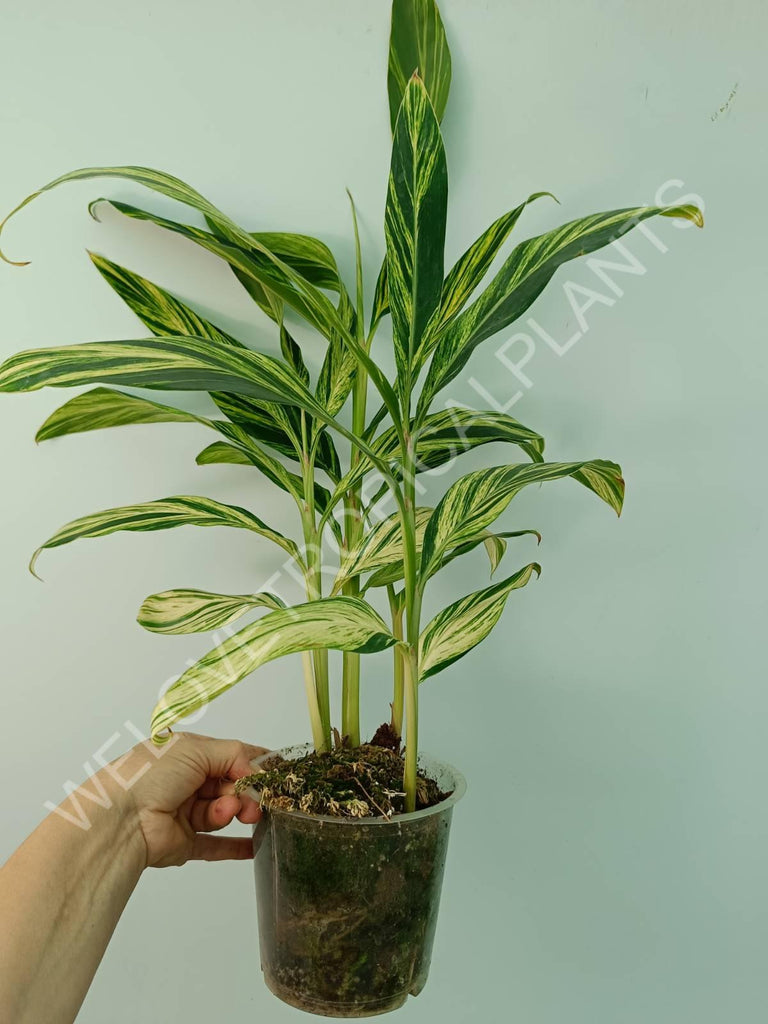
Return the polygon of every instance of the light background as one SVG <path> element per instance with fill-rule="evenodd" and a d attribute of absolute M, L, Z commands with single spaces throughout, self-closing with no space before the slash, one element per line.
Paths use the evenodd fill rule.
<path fill-rule="evenodd" d="M 520 496 L 502 522 L 542 530 L 543 579 L 510 599 L 502 624 L 485 646 L 423 689 L 423 746 L 464 769 L 471 789 L 457 813 L 431 981 L 401 1013 L 403 1021 L 513 1020 L 533 1024 L 715 1024 L 760 1021 L 766 1005 L 765 643 L 766 485 L 763 448 L 766 408 L 765 259 L 761 210 L 766 172 L 766 10 L 758 2 L 443 1 L 454 61 L 453 93 L 445 123 L 452 197 L 447 255 L 453 259 L 493 218 L 536 189 L 552 189 L 563 207 L 542 200 L 524 216 L 518 238 L 593 211 L 647 202 L 672 178 L 665 200 L 697 192 L 707 207 L 704 233 L 663 221 L 650 224 L 667 253 L 636 231 L 627 245 L 648 270 L 643 276 L 614 275 L 624 295 L 587 311 L 588 332 L 561 359 L 540 340 L 525 372 L 534 385 L 510 411 L 546 435 L 550 458 L 608 457 L 623 463 L 629 494 L 621 521 L 580 487 L 564 481 Z M 156 166 L 183 176 L 248 227 L 308 231 L 330 242 L 348 273 L 352 255 L 345 185 L 358 199 L 369 272 L 379 266 L 389 141 L 385 89 L 389 2 L 135 0 L 130 5 L 42 0 L 36 5 L 3 3 L 2 206 L 5 211 L 34 187 L 73 166 L 130 162 Z M 5 781 L 0 855 L 9 854 L 99 747 L 118 732 L 110 756 L 128 745 L 127 720 L 144 728 L 159 685 L 207 648 L 206 637 L 163 639 L 141 632 L 133 617 L 144 595 L 175 585 L 241 591 L 257 587 L 280 563 L 267 544 L 235 532 L 188 530 L 83 543 L 43 556 L 44 586 L 25 573 L 28 554 L 66 520 L 101 508 L 178 493 L 203 493 L 252 506 L 266 521 L 288 528 L 291 505 L 241 469 L 193 465 L 206 431 L 180 425 L 131 428 L 33 446 L 35 427 L 68 395 L 49 391 L 0 401 L 3 514 L 0 567 L 4 670 L 0 770 Z M 225 270 L 181 241 L 111 215 L 99 226 L 86 217 L 85 201 L 103 193 L 176 213 L 171 202 L 109 180 L 71 186 L 33 204 L 6 232 L 10 254 L 34 260 L 27 270 L 0 268 L 1 350 L 142 334 L 142 329 L 89 265 L 86 245 L 162 282 L 253 342 L 265 343 L 266 327 Z M 80 1017 L 84 1024 L 177 1020 L 300 1020 L 267 993 L 259 977 L 254 898 L 248 866 L 190 866 L 146 876 L 125 914 Z M 295 659 L 270 665 L 210 710 L 200 729 L 275 746 L 307 737 L 299 666 Z M 563 287 L 566 280 L 613 295 L 582 261 L 561 272 L 530 314 L 561 345 L 578 326 Z M 503 406 L 520 386 L 495 353 L 512 329 L 480 349 L 450 396 L 482 407 L 472 376 Z M 431 610 L 487 579 L 480 557 L 445 571 L 430 598 Z M 365 682 L 365 724 L 376 727 L 388 698 L 388 659 L 371 659 Z M 488 448 L 462 469 L 513 459 L 509 450 Z M 531 559 L 534 545 L 523 539 L 507 556 L 510 568 Z"/>

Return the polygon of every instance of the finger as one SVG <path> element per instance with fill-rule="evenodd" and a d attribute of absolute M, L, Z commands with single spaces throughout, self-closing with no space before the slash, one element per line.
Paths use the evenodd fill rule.
<path fill-rule="evenodd" d="M 219 740 L 193 734 L 178 734 L 184 742 L 187 750 L 193 752 L 196 759 L 208 777 L 223 777 L 233 780 L 252 773 L 251 760 L 269 752 L 264 748 L 234 740 Z"/>
<path fill-rule="evenodd" d="M 203 784 L 198 791 L 198 796 L 205 799 L 214 799 L 220 796 L 235 794 L 235 786 L 234 782 L 224 779 L 218 778 L 209 778 Z"/>
<path fill-rule="evenodd" d="M 197 800 L 190 810 L 189 821 L 193 829 L 197 832 L 207 832 L 216 831 L 229 825 L 242 808 L 241 801 L 236 796 L 223 796 L 213 800 Z"/>
<path fill-rule="evenodd" d="M 262 811 L 259 803 L 243 793 L 240 798 L 241 802 L 241 809 L 237 816 L 238 820 L 242 823 L 247 824 L 254 824 L 262 819 Z"/>
<path fill-rule="evenodd" d="M 212 836 L 201 834 L 196 836 L 191 855 L 189 859 L 206 861 L 241 860 L 253 859 L 253 847 L 252 840 L 248 838 Z"/>

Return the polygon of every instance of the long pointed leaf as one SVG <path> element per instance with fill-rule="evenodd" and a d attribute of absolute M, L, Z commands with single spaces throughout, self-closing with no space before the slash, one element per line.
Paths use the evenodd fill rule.
<path fill-rule="evenodd" d="M 13 356 L 0 366 L 0 392 L 25 392 L 48 386 L 57 387 L 79 386 L 103 381 L 157 390 L 225 390 L 281 404 L 295 405 L 306 410 L 350 440 L 382 473 L 385 478 L 392 480 L 389 468 L 367 444 L 342 424 L 334 420 L 284 364 L 261 353 L 218 345 L 206 339 L 186 337 L 171 337 L 91 343 L 23 352 Z"/>
<path fill-rule="evenodd" d="M 526 585 L 535 571 L 538 576 L 542 570 L 537 563 L 532 563 L 513 575 L 495 585 L 473 593 L 450 605 L 437 615 L 425 628 L 420 637 L 420 681 L 438 673 L 462 657 L 487 637 L 499 620 L 509 593 Z"/>
<path fill-rule="evenodd" d="M 185 634 L 210 631 L 222 628 L 255 608 L 264 607 L 275 611 L 286 606 L 277 595 L 268 592 L 249 595 L 226 595 L 191 589 L 177 589 L 151 595 L 143 603 L 138 615 L 138 623 L 148 631 L 165 634 Z"/>
<path fill-rule="evenodd" d="M 332 304 L 322 292 L 272 252 L 254 236 L 245 231 L 197 191 L 176 177 L 151 168 L 125 165 L 121 166 L 80 168 L 59 177 L 23 199 L 0 224 L 0 233 L 12 217 L 41 194 L 67 182 L 102 177 L 116 177 L 134 182 L 192 207 L 214 224 L 220 234 L 232 243 L 225 252 L 220 250 L 220 243 L 207 233 L 168 221 L 163 225 L 175 230 L 180 230 L 223 257 L 227 262 L 266 284 L 306 319 L 322 331 L 332 326 L 344 335 L 346 331 Z M 396 396 L 383 373 L 351 335 L 345 341 L 368 371 L 371 378 L 393 414 L 396 408 Z M 255 248 L 269 266 L 268 271 L 249 256 L 249 251 Z M 12 262 L 0 250 L 0 258 Z"/>
<path fill-rule="evenodd" d="M 195 423 L 211 426 L 213 422 L 183 410 L 161 404 L 127 393 L 100 387 L 76 396 L 54 411 L 41 426 L 35 436 L 38 442 L 68 435 L 121 426 L 172 422 Z"/>
<path fill-rule="evenodd" d="M 624 208 L 570 222 L 555 230 L 523 242 L 516 247 L 486 290 L 439 334 L 419 405 L 420 412 L 426 412 L 433 397 L 462 370 L 475 348 L 483 341 L 506 327 L 525 312 L 542 291 L 560 266 L 570 260 L 608 245 L 648 218 L 656 215 L 686 219 L 699 225 L 703 223 L 700 211 L 693 206 Z"/>
<path fill-rule="evenodd" d="M 300 562 L 299 551 L 294 542 L 267 526 L 263 521 L 243 508 L 223 504 L 212 499 L 196 496 L 175 496 L 154 501 L 109 509 L 74 520 L 60 529 L 35 552 L 29 568 L 34 573 L 36 562 L 42 552 L 81 539 L 101 537 L 120 531 L 137 532 L 150 532 L 190 525 L 201 527 L 223 526 L 250 530 L 271 540 Z"/>
<path fill-rule="evenodd" d="M 374 526 L 355 547 L 345 553 L 333 586 L 333 593 L 338 593 L 348 579 L 393 563 L 401 563 L 403 559 L 403 541 L 401 525 L 398 513 L 394 513 Z M 423 533 L 432 514 L 432 510 L 428 508 L 416 508 L 416 543 L 419 548 Z"/>
<path fill-rule="evenodd" d="M 439 568 L 446 552 L 475 536 L 495 521 L 521 489 L 531 484 L 581 475 L 583 483 L 586 473 L 591 488 L 619 514 L 623 503 L 624 485 L 619 465 L 601 460 L 595 460 L 588 462 L 519 464 L 475 471 L 463 477 L 451 486 L 437 506 L 427 527 L 424 539 L 421 570 L 422 578 L 426 580 Z"/>
<path fill-rule="evenodd" d="M 449 93 L 451 78 L 451 57 L 438 7 L 434 0 L 393 0 L 388 67 L 388 90 L 391 128 L 394 133 L 398 113 L 409 81 L 413 73 L 417 71 L 423 79 L 438 119 L 442 119 Z"/>
<path fill-rule="evenodd" d="M 550 192 L 538 192 L 529 196 L 527 200 L 499 218 L 475 240 L 459 259 L 447 275 L 442 290 L 439 315 L 435 325 L 435 333 L 439 332 L 461 309 L 482 280 L 502 246 L 527 206 L 537 199 L 545 196 L 555 198 Z"/>
<path fill-rule="evenodd" d="M 447 171 L 445 155 L 438 123 L 422 80 L 415 75 L 408 84 L 395 129 L 385 219 L 387 250 L 387 278 L 397 366 L 402 398 L 410 380 L 422 337 L 429 321 L 439 304 L 443 279 L 443 265 L 447 201 Z"/>
<path fill-rule="evenodd" d="M 315 601 L 270 613 L 245 628 L 208 653 L 178 679 L 161 698 L 152 715 L 151 734 L 156 741 L 162 742 L 165 732 L 178 720 L 197 710 L 233 686 L 266 662 L 285 655 L 319 649 L 345 650 L 366 653 L 383 650 L 395 643 L 395 638 L 383 620 L 364 602 L 352 597 L 334 597 Z"/>

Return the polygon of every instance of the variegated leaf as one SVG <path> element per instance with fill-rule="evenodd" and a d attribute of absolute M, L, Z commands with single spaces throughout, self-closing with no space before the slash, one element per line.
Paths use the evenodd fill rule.
<path fill-rule="evenodd" d="M 332 330 L 329 335 L 328 346 L 318 379 L 315 394 L 318 400 L 331 415 L 335 416 L 345 404 L 353 385 L 357 368 L 357 359 L 338 330 Z M 346 291 L 342 291 L 339 302 L 338 315 L 350 334 L 355 330 L 355 313 Z"/>
<path fill-rule="evenodd" d="M 395 513 L 374 526 L 355 547 L 344 553 L 338 573 L 334 582 L 333 593 L 338 593 L 345 582 L 349 579 L 391 564 L 403 563 L 403 539 L 399 514 Z M 433 510 L 426 508 L 417 508 L 415 513 L 416 531 L 416 545 L 420 546 L 424 530 Z"/>
<path fill-rule="evenodd" d="M 238 619 L 251 610 L 261 607 L 277 610 L 285 607 L 285 603 L 276 595 L 268 592 L 249 595 L 226 595 L 191 589 L 176 589 L 149 596 L 143 603 L 138 615 L 138 623 L 148 631 L 165 634 L 184 634 L 211 631 L 222 628 Z"/>
<path fill-rule="evenodd" d="M 181 422 L 198 423 L 215 430 L 235 444 L 217 442 L 205 450 L 205 458 L 198 458 L 199 465 L 217 462 L 233 462 L 258 467 L 273 482 L 299 499 L 303 499 L 303 484 L 300 476 L 285 469 L 279 461 L 262 450 L 242 426 L 222 420 L 212 420 L 130 394 L 105 388 L 98 388 L 75 397 L 58 409 L 47 419 L 38 432 L 36 439 L 40 441 L 75 433 L 126 425 L 165 422 Z M 330 497 L 325 489 L 320 489 L 326 500 Z"/>
<path fill-rule="evenodd" d="M 541 543 L 541 535 L 537 530 L 529 529 L 522 530 L 495 532 L 484 530 L 475 537 L 471 538 L 447 553 L 441 564 L 441 569 L 457 557 L 470 552 L 482 543 L 486 550 L 490 564 L 492 577 L 506 551 L 508 539 L 531 535 L 537 537 L 537 543 Z"/>
<path fill-rule="evenodd" d="M 269 527 L 260 519 L 245 509 L 221 503 L 212 499 L 196 496 L 175 496 L 154 501 L 109 509 L 74 520 L 60 529 L 35 552 L 29 568 L 34 573 L 36 562 L 42 552 L 81 539 L 100 537 L 121 531 L 138 532 L 152 532 L 190 525 L 202 527 L 224 526 L 250 530 L 271 540 L 300 562 L 300 555 L 295 543 Z"/>
<path fill-rule="evenodd" d="M 271 251 L 254 236 L 245 231 L 198 192 L 176 177 L 155 169 L 127 165 L 81 168 L 60 176 L 27 197 L 0 223 L 0 232 L 10 218 L 43 193 L 67 182 L 102 177 L 115 177 L 134 182 L 194 208 L 216 226 L 219 236 L 139 211 L 137 215 L 182 234 L 220 256 L 229 263 L 269 288 L 310 323 L 328 336 L 330 330 L 339 330 L 358 360 L 366 369 L 393 413 L 396 408 L 396 396 L 383 373 L 353 336 L 349 336 L 333 305 L 323 292 Z M 256 250 L 263 261 L 250 257 L 251 249 Z M 0 250 L 0 258 L 12 262 Z M 226 238 L 229 244 L 219 241 L 220 237 Z"/>
<path fill-rule="evenodd" d="M 593 460 L 588 462 L 515 464 L 476 471 L 463 477 L 451 486 L 437 506 L 426 529 L 423 546 L 421 572 L 423 579 L 428 579 L 440 566 L 447 551 L 474 537 L 491 524 L 506 508 L 514 496 L 526 485 L 576 476 L 620 514 L 623 501 L 624 485 L 619 465 L 601 460 Z"/>
<path fill-rule="evenodd" d="M 428 415 L 419 430 L 416 442 L 416 457 L 419 471 L 437 468 L 466 452 L 484 444 L 501 442 L 516 444 L 534 461 L 543 461 L 544 439 L 539 434 L 508 415 L 501 413 L 485 412 L 459 407 L 451 407 Z"/>
<path fill-rule="evenodd" d="M 473 550 L 482 544 L 485 548 L 490 564 L 490 576 L 494 574 L 506 550 L 506 539 L 531 534 L 541 540 L 540 534 L 533 530 L 509 531 L 498 533 L 485 530 L 446 553 L 438 568 L 443 568 L 456 558 Z M 398 583 L 404 578 L 404 564 L 401 558 L 379 568 L 366 580 L 362 588 L 363 594 L 371 589 Z M 421 522 L 417 531 L 416 543 L 417 555 L 421 552 L 426 524 Z"/>
<path fill-rule="evenodd" d="M 441 671 L 462 657 L 488 636 L 500 618 L 509 593 L 526 585 L 535 571 L 538 576 L 542 570 L 537 563 L 532 563 L 503 581 L 467 596 L 445 608 L 424 629 L 420 638 L 420 681 Z"/>
<path fill-rule="evenodd" d="M 295 405 L 323 413 L 309 392 L 282 363 L 262 353 L 215 344 L 208 339 L 184 336 L 85 343 L 55 348 L 31 350 L 13 355 L 0 366 L 0 392 L 32 391 L 45 386 L 60 387 L 78 386 L 105 381 L 154 390 L 229 390 L 254 398 Z"/>
<path fill-rule="evenodd" d="M 435 335 L 459 312 L 481 282 L 501 248 L 527 206 L 537 199 L 545 196 L 555 198 L 550 192 L 538 192 L 529 196 L 527 200 L 499 218 L 475 240 L 459 259 L 446 276 L 441 295 L 440 310 L 434 325 Z"/>
<path fill-rule="evenodd" d="M 534 461 L 543 461 L 544 440 L 539 434 L 508 415 L 457 407 L 452 407 L 426 416 L 416 438 L 416 472 L 424 472 L 444 465 L 464 453 L 484 444 L 498 442 L 517 444 Z M 397 471 L 400 451 L 396 430 L 390 426 L 370 443 L 380 458 L 390 460 Z M 332 499 L 334 503 L 369 472 L 371 466 L 363 461 L 350 469 L 339 481 Z"/>
<path fill-rule="evenodd" d="M 140 208 L 110 199 L 110 205 L 126 216 L 148 222 L 180 235 L 221 258 L 247 278 L 265 286 L 315 328 L 328 337 L 337 323 L 336 310 L 327 296 L 276 256 L 257 245 L 247 233 L 241 232 L 242 241 L 235 241 L 230 237 L 226 242 L 219 233 L 215 235 L 196 227 L 169 219 Z"/>
<path fill-rule="evenodd" d="M 393 410 L 396 403 L 394 392 L 382 372 L 355 338 L 347 313 L 350 308 L 347 294 L 341 283 L 339 306 L 337 310 L 324 293 L 280 258 L 263 247 L 254 249 L 232 240 L 224 241 L 223 237 L 230 235 L 229 229 L 215 235 L 189 225 L 179 223 L 127 204 L 112 201 L 113 206 L 126 215 L 153 223 L 183 236 L 225 260 L 244 284 L 247 278 L 266 288 L 268 292 L 289 306 L 327 338 L 336 349 L 333 357 L 336 363 L 343 361 L 363 364 L 379 391 Z M 280 322 L 283 309 L 269 298 L 274 310 L 274 319 Z M 340 378 L 344 384 L 346 367 Z M 251 234 L 254 243 L 257 236 Z M 343 354 L 342 348 L 349 350 Z"/>
<path fill-rule="evenodd" d="M 443 263 L 447 201 L 447 175 L 446 160 L 438 122 L 421 78 L 415 75 L 407 86 L 394 134 L 391 166 L 385 216 L 385 229 L 387 249 L 387 278 L 397 370 L 402 399 L 409 390 L 412 371 L 423 335 L 429 321 L 439 304 L 443 279 Z"/>
<path fill-rule="evenodd" d="M 159 336 L 188 334 L 243 348 L 240 342 L 211 323 L 164 289 L 138 274 L 103 257 L 90 253 L 93 262 L 103 277 L 128 306 L 153 333 Z M 214 392 L 211 397 L 221 410 L 236 422 L 243 423 L 253 436 L 292 458 L 296 458 L 298 411 L 267 403 L 257 403 L 247 397 Z M 307 381 L 299 374 L 300 379 Z"/>
<path fill-rule="evenodd" d="M 201 316 L 166 290 L 138 274 L 98 254 L 89 251 L 90 259 L 103 278 L 153 334 L 161 336 L 170 335 L 187 335 L 208 338 L 216 342 L 242 348 L 242 343 Z"/>
<path fill-rule="evenodd" d="M 213 422 L 185 411 L 148 400 L 131 394 L 100 387 L 76 396 L 53 412 L 41 426 L 36 435 L 38 442 L 72 434 L 127 425 L 176 422 L 195 423 L 211 426 Z"/>
<path fill-rule="evenodd" d="M 157 390 L 224 390 L 277 403 L 298 406 L 332 427 L 353 443 L 388 478 L 390 470 L 367 444 L 342 424 L 334 420 L 287 367 L 278 361 L 261 353 L 219 345 L 206 339 L 187 337 L 167 337 L 91 343 L 17 353 L 0 366 L 0 392 L 25 392 L 48 386 L 59 387 L 78 386 L 103 381 Z"/>
<path fill-rule="evenodd" d="M 579 256 L 590 253 L 611 243 L 648 218 L 656 215 L 686 219 L 700 225 L 704 222 L 698 208 L 687 206 L 629 208 L 598 214 L 570 222 L 555 230 L 523 242 L 515 248 L 490 284 L 475 301 L 438 333 L 433 356 L 419 404 L 422 413 L 426 411 L 435 395 L 461 371 L 477 345 L 513 322 L 532 304 L 562 264 Z"/>
<path fill-rule="evenodd" d="M 370 332 L 373 332 L 386 314 L 390 312 L 387 278 L 387 263 L 386 256 L 383 262 L 376 282 L 372 309 L 371 313 Z"/>
<path fill-rule="evenodd" d="M 323 599 L 273 612 L 250 624 L 204 656 L 172 685 L 158 703 L 152 715 L 151 734 L 156 741 L 162 741 L 165 733 L 175 722 L 197 710 L 233 686 L 266 662 L 282 656 L 310 650 L 329 649 L 353 651 L 364 653 L 379 651 L 391 646 L 395 640 L 385 622 L 363 601 L 349 596 Z"/>
<path fill-rule="evenodd" d="M 210 465 L 223 464 L 253 467 L 258 469 L 271 481 L 295 498 L 297 502 L 303 505 L 305 498 L 304 483 L 302 477 L 290 471 L 278 461 L 252 443 L 244 447 L 223 442 L 214 442 L 198 454 L 196 461 L 198 465 Z M 330 492 L 316 481 L 314 487 L 315 507 L 323 513 L 328 507 L 330 499 Z M 329 517 L 329 525 L 335 526 L 337 522 Z"/>
<path fill-rule="evenodd" d="M 388 67 L 388 90 L 391 126 L 394 134 L 398 114 L 409 80 L 414 72 L 418 72 L 423 79 L 438 120 L 442 119 L 448 98 L 451 80 L 451 57 L 438 7 L 434 0 L 393 0 Z"/>

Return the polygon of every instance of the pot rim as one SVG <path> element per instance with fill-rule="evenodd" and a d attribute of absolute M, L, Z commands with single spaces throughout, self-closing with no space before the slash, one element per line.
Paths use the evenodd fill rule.
<path fill-rule="evenodd" d="M 451 778 L 453 785 L 453 790 L 445 799 L 430 807 L 411 812 L 393 815 L 390 819 L 381 815 L 359 818 L 355 818 L 326 815 L 308 814 L 301 811 L 280 809 L 268 813 L 275 815 L 283 815 L 290 818 L 330 824 L 337 826 L 364 826 L 372 825 L 385 826 L 418 820 L 450 809 L 464 796 L 467 786 L 465 777 L 449 763 L 434 757 L 425 751 L 419 751 L 419 765 L 424 767 L 426 771 L 443 772 Z M 272 750 L 250 761 L 253 767 L 258 767 L 265 759 L 278 754 L 289 760 L 298 758 L 314 749 L 313 744 L 305 743 Z M 257 799 L 257 791 L 251 786 L 245 791 L 253 794 L 253 799 Z"/>

